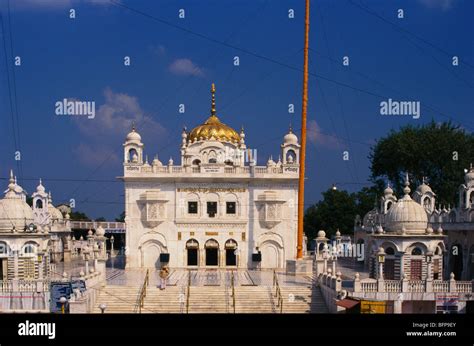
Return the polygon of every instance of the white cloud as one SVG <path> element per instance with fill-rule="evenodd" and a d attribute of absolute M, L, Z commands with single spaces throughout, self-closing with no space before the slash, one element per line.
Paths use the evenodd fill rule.
<path fill-rule="evenodd" d="M 100 147 L 96 145 L 92 145 L 83 143 L 80 143 L 73 151 L 77 159 L 83 164 L 89 166 L 100 166 L 105 160 L 108 165 L 120 162 L 117 154 L 115 150 L 109 147 Z"/>
<path fill-rule="evenodd" d="M 73 116 L 74 121 L 83 137 L 83 142 L 79 143 L 77 148 L 74 153 L 82 163 L 93 166 L 100 165 L 103 161 L 107 159 L 107 163 L 113 163 L 118 161 L 117 153 L 121 151 L 121 144 L 124 141 L 126 134 L 130 131 L 133 121 L 136 125 L 137 129 L 144 139 L 156 143 L 156 139 L 161 140 L 166 137 L 166 130 L 160 123 L 144 112 L 139 103 L 137 98 L 124 93 L 117 93 L 107 87 L 104 91 L 105 101 L 101 106 L 96 102 L 96 111 L 95 118 L 89 119 L 84 116 Z M 81 99 L 81 101 L 95 101 L 93 100 L 87 100 Z"/>
<path fill-rule="evenodd" d="M 85 136 L 97 138 L 97 136 L 105 136 L 110 137 L 125 136 L 134 121 L 141 133 L 150 134 L 157 136 L 163 135 L 166 131 L 163 126 L 142 110 L 136 97 L 123 93 L 116 93 L 109 88 L 104 89 L 105 103 L 99 106 L 94 119 L 88 119 L 85 117 L 77 117 L 76 120 L 80 130 Z"/>
<path fill-rule="evenodd" d="M 198 66 L 192 61 L 190 59 L 184 58 L 182 59 L 178 59 L 173 62 L 169 67 L 169 70 L 173 73 L 179 75 L 191 75 L 199 77 L 203 77 L 204 73 L 203 69 Z"/>
<path fill-rule="evenodd" d="M 438 8 L 443 10 L 447 10 L 451 8 L 455 0 L 419 0 L 419 2 L 429 8 Z"/>
<path fill-rule="evenodd" d="M 321 129 L 318 123 L 314 120 L 309 120 L 307 127 L 307 138 L 310 143 L 314 145 L 318 145 L 334 149 L 340 147 L 340 145 L 336 137 L 328 134 L 322 133 Z"/>

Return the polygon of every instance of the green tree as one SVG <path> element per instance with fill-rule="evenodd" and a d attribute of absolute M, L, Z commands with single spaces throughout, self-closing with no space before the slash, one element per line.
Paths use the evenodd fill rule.
<path fill-rule="evenodd" d="M 104 222 L 107 220 L 103 217 L 98 217 L 100 218 L 96 218 L 95 221 L 100 222 Z"/>
<path fill-rule="evenodd" d="M 357 207 L 354 195 L 342 190 L 335 190 L 331 188 L 324 192 L 323 193 L 323 199 L 317 203 L 309 207 L 306 211 L 304 218 L 304 231 L 310 241 L 316 237 L 319 230 L 325 230 L 328 237 L 334 234 L 339 229 L 343 233 L 348 233 L 352 232 L 354 223 L 354 218 L 357 212 Z"/>
<path fill-rule="evenodd" d="M 77 211 L 75 211 L 70 213 L 70 219 L 76 221 L 91 221 L 91 219 L 84 213 Z"/>
<path fill-rule="evenodd" d="M 405 172 L 409 172 L 412 190 L 421 183 L 423 177 L 427 177 L 430 186 L 437 195 L 437 202 L 444 204 L 453 203 L 457 200 L 456 195 L 458 187 L 463 181 L 464 169 L 468 168 L 474 157 L 474 135 L 466 132 L 464 129 L 449 122 L 438 124 L 433 121 L 427 124 L 419 126 L 408 125 L 396 131 L 392 130 L 386 137 L 380 139 L 372 149 L 369 158 L 371 162 L 371 179 L 378 184 L 385 179 L 389 180 L 393 185 L 396 192 L 401 196 Z"/>
<path fill-rule="evenodd" d="M 115 218 L 115 221 L 118 222 L 125 222 L 125 211 L 123 211 L 118 218 Z"/>

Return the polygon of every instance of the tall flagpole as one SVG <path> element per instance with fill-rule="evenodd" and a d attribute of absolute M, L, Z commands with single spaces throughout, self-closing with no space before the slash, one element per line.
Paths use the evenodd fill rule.
<path fill-rule="evenodd" d="M 308 91 L 308 61 L 309 39 L 309 26 L 310 4 L 310 0 L 306 0 L 305 13 L 305 32 L 304 55 L 303 93 L 302 102 L 301 131 L 301 138 L 300 157 L 299 162 L 300 166 L 299 173 L 298 207 L 298 223 L 297 246 L 297 259 L 303 259 L 303 231 L 304 227 L 303 223 L 304 215 L 304 197 L 305 169 L 306 147 L 306 125 L 307 113 Z"/>

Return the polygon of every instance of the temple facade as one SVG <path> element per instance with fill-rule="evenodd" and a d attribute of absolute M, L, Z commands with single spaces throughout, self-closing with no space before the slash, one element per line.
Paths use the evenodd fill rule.
<path fill-rule="evenodd" d="M 296 254 L 297 200 L 299 165 L 299 145 L 297 136 L 290 130 L 283 138 L 279 159 L 275 162 L 271 156 L 265 166 L 257 166 L 257 151 L 247 147 L 244 129 L 239 132 L 221 122 L 216 113 L 215 88 L 212 84 L 211 114 L 204 123 L 189 131 L 185 128 L 181 133 L 180 162 L 176 164 L 172 158 L 164 164 L 156 155 L 151 163 L 145 154 L 141 136 L 135 128 L 127 135 L 124 145 L 124 173 L 122 179 L 125 185 L 126 259 L 126 268 L 157 268 L 165 264 L 179 268 L 227 268 L 284 268 L 288 259 L 294 259 Z"/>

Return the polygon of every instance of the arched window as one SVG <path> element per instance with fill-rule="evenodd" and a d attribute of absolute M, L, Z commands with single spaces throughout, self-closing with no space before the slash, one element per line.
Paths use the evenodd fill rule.
<path fill-rule="evenodd" d="M 34 255 L 36 252 L 36 246 L 34 244 L 28 243 L 30 244 L 25 244 L 23 248 L 23 254 L 27 256 L 30 255 Z"/>
<path fill-rule="evenodd" d="M 286 154 L 286 159 L 287 163 L 294 163 L 296 160 L 296 155 L 294 151 L 292 150 L 288 150 Z"/>
<path fill-rule="evenodd" d="M 131 148 L 133 149 L 131 149 L 130 148 L 129 153 L 128 160 L 130 162 L 134 162 L 138 161 L 138 154 L 136 150 L 136 149 Z"/>
<path fill-rule="evenodd" d="M 35 206 L 37 209 L 41 209 L 43 208 L 43 204 L 42 200 L 38 199 L 39 200 L 36 200 Z"/>
<path fill-rule="evenodd" d="M 225 165 L 232 166 L 233 164 L 232 160 L 227 160 L 223 163 L 225 163 Z"/>
<path fill-rule="evenodd" d="M 440 247 L 438 246 L 435 251 L 435 255 L 441 255 L 442 253 L 442 251 Z"/>
<path fill-rule="evenodd" d="M 8 255 L 9 251 L 9 249 L 8 245 L 4 242 L 0 242 L 0 255 Z"/>
<path fill-rule="evenodd" d="M 395 251 L 393 247 L 387 247 L 385 250 L 386 255 L 394 255 L 395 253 Z"/>
<path fill-rule="evenodd" d="M 387 211 L 391 208 L 392 204 L 392 202 L 391 201 L 387 203 Z"/>
<path fill-rule="evenodd" d="M 215 158 L 210 158 L 208 162 L 210 163 L 214 163 L 212 164 L 217 163 L 217 159 Z"/>
<path fill-rule="evenodd" d="M 412 251 L 411 255 L 418 256 L 418 255 L 422 255 L 423 252 L 422 251 L 419 247 L 415 247 Z"/>
<path fill-rule="evenodd" d="M 202 162 L 198 159 L 194 159 L 196 160 L 193 160 L 192 165 L 199 166 L 201 163 Z"/>
<path fill-rule="evenodd" d="M 431 201 L 429 197 L 426 197 L 423 202 L 423 205 L 424 207 L 429 209 L 431 206 Z"/>

